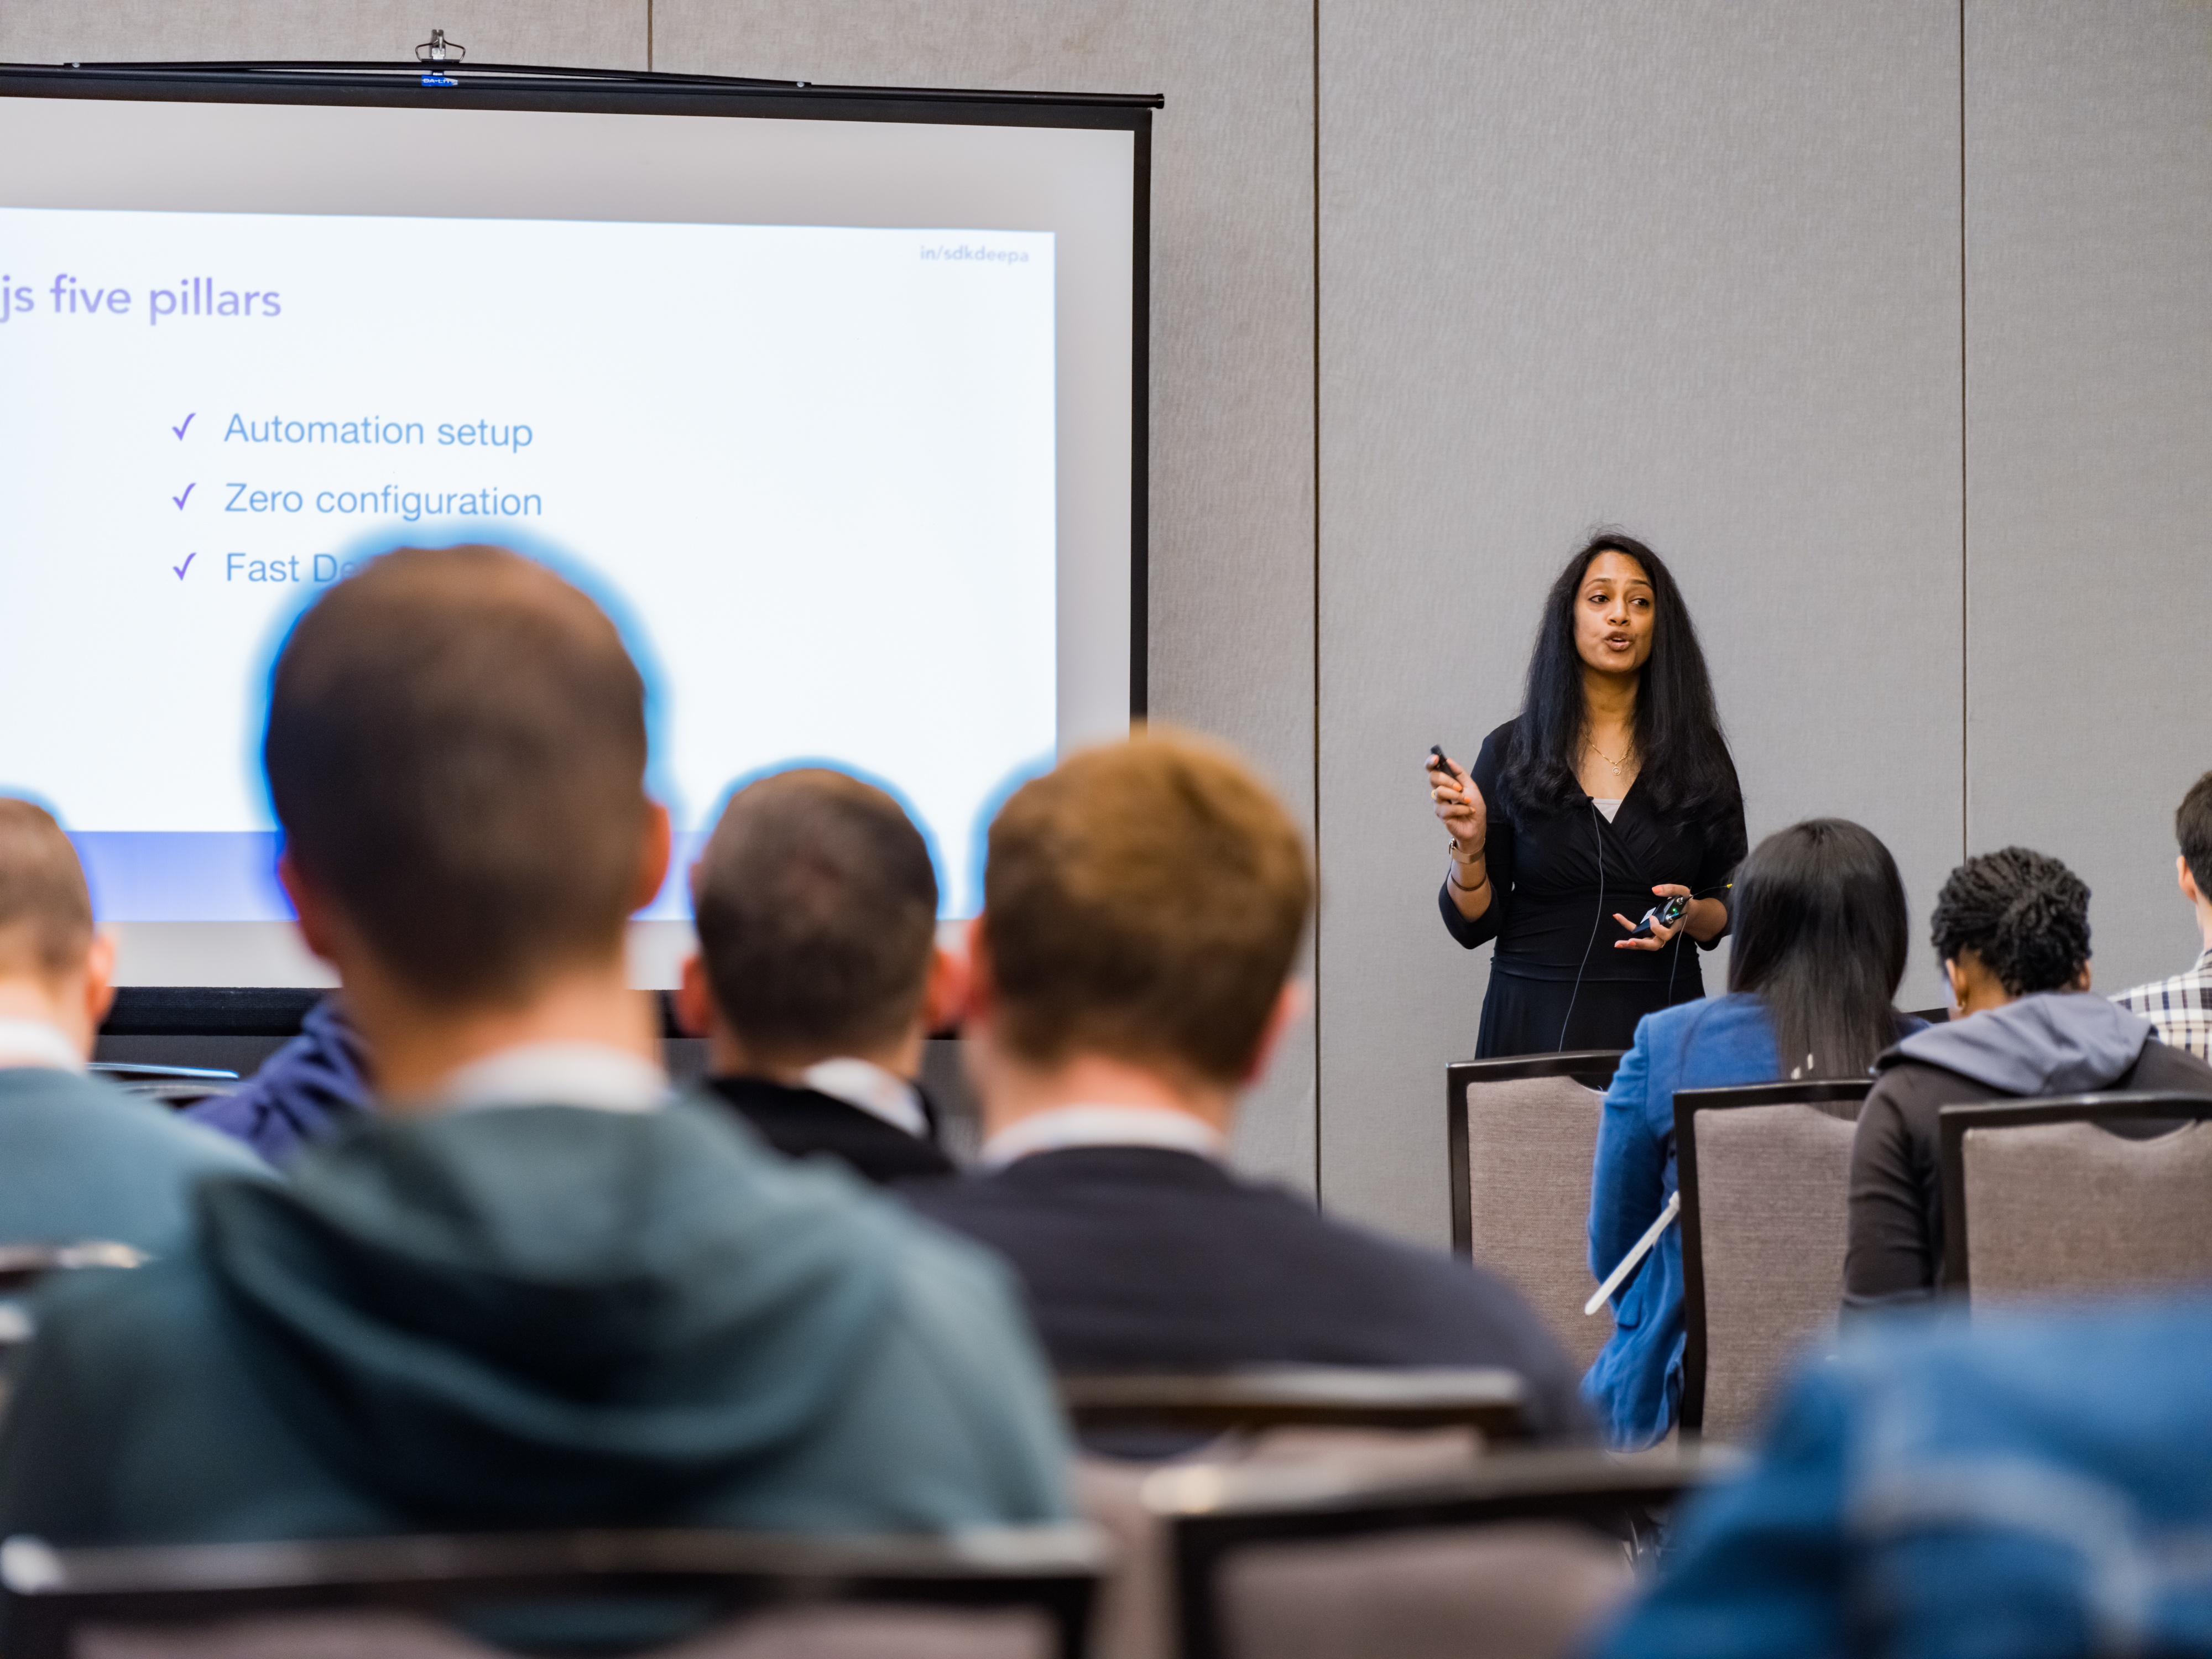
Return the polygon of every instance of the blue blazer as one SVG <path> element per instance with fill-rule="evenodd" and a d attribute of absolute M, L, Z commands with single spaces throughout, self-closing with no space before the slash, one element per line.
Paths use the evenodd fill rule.
<path fill-rule="evenodd" d="M 1771 1024 L 1757 995 L 1731 994 L 1666 1008 L 1642 1018 L 1605 1098 L 1595 1164 L 1589 1231 L 1590 1272 L 1601 1281 L 1613 1270 L 1659 1214 L 1677 1186 L 1672 1097 L 1678 1091 L 1772 1081 L 1781 1076 Z M 1676 1419 L 1686 1339 L 1680 1227 L 1673 1224 L 1613 1299 L 1616 1330 L 1582 1382 L 1581 1391 L 1612 1445 L 1623 1449 L 1644 1448 L 1662 1439 Z"/>

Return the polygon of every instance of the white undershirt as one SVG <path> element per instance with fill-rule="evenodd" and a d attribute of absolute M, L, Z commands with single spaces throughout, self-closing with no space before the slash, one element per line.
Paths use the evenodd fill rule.
<path fill-rule="evenodd" d="M 1618 799 L 1593 798 L 1593 804 L 1608 823 L 1613 822 L 1625 798 Z"/>
<path fill-rule="evenodd" d="M 928 1122 L 918 1092 L 910 1083 L 885 1068 L 856 1057 L 827 1059 L 806 1068 L 800 1078 L 805 1087 L 847 1103 L 919 1139 L 928 1139 Z"/>
<path fill-rule="evenodd" d="M 635 1113 L 655 1110 L 670 1098 L 669 1083 L 662 1068 L 627 1050 L 599 1042 L 546 1042 L 517 1044 L 449 1073 L 422 1102 L 428 1107 L 453 1110 L 549 1104 Z"/>
<path fill-rule="evenodd" d="M 988 1168 L 999 1168 L 1036 1153 L 1083 1147 L 1135 1146 L 1180 1151 L 1220 1162 L 1227 1154 L 1226 1139 L 1210 1125 L 1182 1111 L 1169 1109 L 1073 1104 L 1025 1117 L 984 1141 L 980 1161 Z"/>
<path fill-rule="evenodd" d="M 46 1021 L 29 1018 L 0 1018 L 0 1069 L 25 1068 L 55 1069 L 79 1073 L 86 1071 L 87 1059 L 58 1028 Z"/>

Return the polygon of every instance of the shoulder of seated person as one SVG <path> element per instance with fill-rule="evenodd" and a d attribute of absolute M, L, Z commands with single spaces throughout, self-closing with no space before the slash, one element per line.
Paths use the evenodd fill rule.
<path fill-rule="evenodd" d="M 2136 1066 L 2139 1073 L 2147 1067 L 2152 1073 L 2166 1073 L 2175 1085 L 2193 1092 L 2201 1085 L 2205 1091 L 2212 1091 L 2212 1066 L 2189 1050 L 2163 1041 L 2154 1032 L 2153 1037 L 2146 1042 Z"/>
<path fill-rule="evenodd" d="M 1659 1009 L 1641 1017 L 1635 1040 L 1647 1047 L 1662 1042 L 1677 1042 L 1705 1030 L 1731 1028 L 1748 1018 L 1755 1021 L 1764 1018 L 1754 998 L 1728 993 L 1719 997 L 1701 998 Z"/>

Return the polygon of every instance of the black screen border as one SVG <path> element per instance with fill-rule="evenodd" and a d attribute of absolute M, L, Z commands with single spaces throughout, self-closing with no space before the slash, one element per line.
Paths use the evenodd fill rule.
<path fill-rule="evenodd" d="M 1130 608 L 1130 712 L 1133 723 L 1148 715 L 1150 251 L 1152 114 L 1165 102 L 1160 95 L 822 86 L 799 82 L 520 65 L 273 61 L 37 64 L 0 64 L 0 97 L 650 114 L 1127 130 L 1133 137 Z M 187 1035 L 289 1035 L 319 993 L 222 988 L 142 988 L 120 990 L 103 1034 Z M 456 84 L 426 87 L 422 77 L 432 70 Z"/>

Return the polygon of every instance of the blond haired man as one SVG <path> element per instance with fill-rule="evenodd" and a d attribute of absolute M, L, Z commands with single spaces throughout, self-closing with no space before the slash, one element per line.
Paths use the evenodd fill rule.
<path fill-rule="evenodd" d="M 991 828 L 983 911 L 970 932 L 972 981 L 966 1030 L 987 1132 L 981 1176 L 909 1190 L 924 1213 L 1000 1250 L 1022 1274 L 1046 1348 L 1062 1372 L 1299 1363 L 1376 1367 L 1504 1365 L 1526 1377 L 1538 1434 L 1571 1434 L 1584 1423 L 1568 1359 L 1514 1292 L 1480 1270 L 1322 1217 L 1303 1198 L 1237 1178 L 1224 1162 L 1239 1091 L 1256 1079 L 1300 1007 L 1290 969 L 1312 905 L 1313 881 L 1304 842 L 1280 804 L 1237 757 L 1209 742 L 1158 732 L 1079 753 L 1014 794 Z"/>
<path fill-rule="evenodd" d="M 190 1188 L 204 1175 L 267 1173 L 259 1160 L 224 1137 L 179 1121 L 157 1105 L 127 1095 L 84 1075 L 100 1024 L 112 1000 L 112 942 L 96 930 L 88 887 L 73 846 L 49 813 L 28 801 L 0 797 L 0 1243 L 67 1243 L 100 1239 L 161 1255 L 180 1246 L 188 1233 Z"/>

